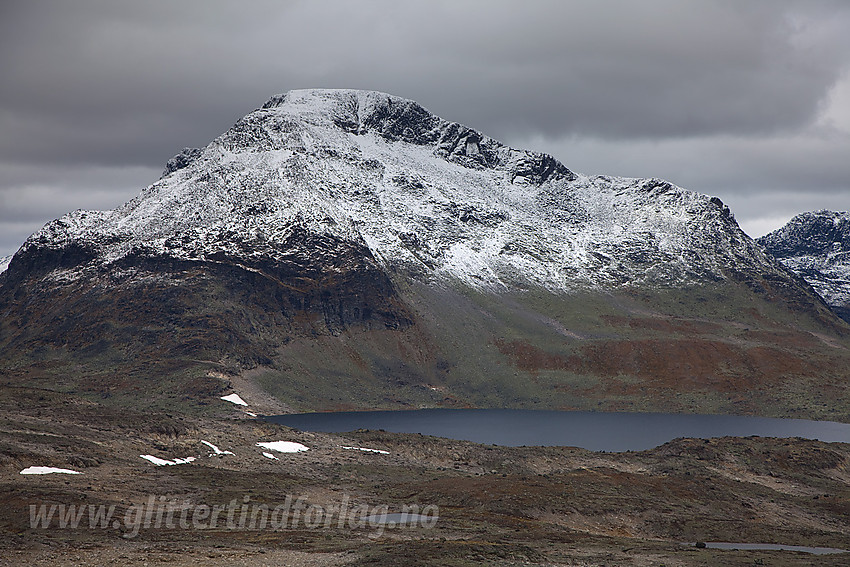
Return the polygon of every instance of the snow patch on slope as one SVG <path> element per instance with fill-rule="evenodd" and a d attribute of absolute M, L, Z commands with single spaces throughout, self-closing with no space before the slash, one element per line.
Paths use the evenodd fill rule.
<path fill-rule="evenodd" d="M 294 453 L 306 451 L 310 449 L 301 443 L 286 441 L 277 441 L 273 442 L 258 442 L 257 445 L 268 450 L 284 453 Z"/>
<path fill-rule="evenodd" d="M 190 463 L 196 460 L 196 457 L 177 458 L 172 460 L 163 459 L 152 455 L 142 454 L 140 457 L 158 466 L 171 466 Z"/>
<path fill-rule="evenodd" d="M 386 454 L 386 455 L 390 454 L 389 451 L 382 450 L 376 449 L 366 448 L 351 446 L 342 446 L 341 449 L 352 450 L 358 450 L 358 451 L 374 453 L 379 454 Z"/>
<path fill-rule="evenodd" d="M 213 444 L 204 440 L 199 441 L 208 447 L 214 452 L 209 455 L 211 457 L 215 456 L 230 455 L 234 455 L 234 453 L 228 450 L 223 451 Z"/>
<path fill-rule="evenodd" d="M 68 474 L 77 475 L 82 473 L 74 470 L 61 468 L 42 466 L 30 466 L 20 471 L 19 474 L 26 475 L 34 475 L 57 474 Z"/>
<path fill-rule="evenodd" d="M 230 402 L 237 405 L 246 406 L 247 408 L 248 404 L 237 394 L 236 393 L 220 397 L 222 400 Z"/>

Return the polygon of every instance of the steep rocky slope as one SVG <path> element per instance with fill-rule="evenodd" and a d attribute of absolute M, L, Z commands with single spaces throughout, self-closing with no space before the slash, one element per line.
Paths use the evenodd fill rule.
<path fill-rule="evenodd" d="M 169 161 L 162 178 L 115 211 L 77 211 L 52 222 L 26 241 L 0 277 L 0 366 L 11 381 L 35 383 L 136 404 L 141 393 L 155 404 L 199 403 L 246 379 L 296 408 L 313 409 L 454 405 L 746 412 L 842 416 L 848 413 L 846 387 L 847 329 L 815 294 L 743 233 L 720 200 L 689 192 L 661 180 L 579 176 L 548 155 L 510 148 L 467 127 L 438 118 L 414 102 L 375 92 L 310 89 L 273 97 L 203 149 L 188 149 Z"/>
<path fill-rule="evenodd" d="M 823 211 L 801 213 L 783 227 L 759 239 L 760 243 L 784 265 L 811 285 L 843 319 L 850 321 L 850 212 Z"/>

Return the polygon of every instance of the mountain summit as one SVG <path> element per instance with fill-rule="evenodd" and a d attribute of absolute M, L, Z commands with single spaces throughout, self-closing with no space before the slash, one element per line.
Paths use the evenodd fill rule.
<path fill-rule="evenodd" d="M 809 289 L 742 232 L 721 200 L 687 191 L 661 180 L 578 175 L 549 155 L 510 148 L 466 126 L 441 119 L 414 102 L 383 93 L 347 90 L 301 90 L 275 96 L 204 148 L 185 150 L 170 160 L 161 178 L 115 211 L 76 211 L 52 222 L 25 241 L 0 279 L 2 364 L 29 380 L 67 372 L 68 387 L 118 396 L 142 387 L 161 396 L 204 399 L 246 380 L 294 408 L 311 409 L 451 405 L 693 409 L 777 413 L 780 400 L 798 400 L 832 363 L 846 328 Z M 798 349 L 824 351 L 805 363 Z M 752 386 L 758 393 L 733 397 Z"/>

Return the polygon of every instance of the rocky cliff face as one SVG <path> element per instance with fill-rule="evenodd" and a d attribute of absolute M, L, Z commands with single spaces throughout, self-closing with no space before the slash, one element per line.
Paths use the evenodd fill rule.
<path fill-rule="evenodd" d="M 712 393 L 696 405 L 706 410 L 756 411 L 748 407 L 728 408 L 728 392 L 757 374 L 766 398 L 783 398 L 819 377 L 822 364 L 832 365 L 832 341 L 846 331 L 814 294 L 743 233 L 721 200 L 683 190 L 659 179 L 630 179 L 576 174 L 549 155 L 510 148 L 470 128 L 435 116 L 414 102 L 374 91 L 310 90 L 275 96 L 203 149 L 186 149 L 168 162 L 162 178 L 114 211 L 76 211 L 50 223 L 26 241 L 0 277 L 2 365 L 17 376 L 60 381 L 107 396 L 130 393 L 141 381 L 157 391 L 202 398 L 248 371 L 262 387 L 297 407 L 315 409 L 411 405 L 501 405 L 531 407 L 663 408 L 683 390 Z M 826 337 L 824 359 L 785 374 L 751 349 L 808 349 L 809 331 L 781 346 L 770 333 L 787 331 L 788 320 Z M 694 384 L 683 367 L 672 374 L 686 381 L 645 373 L 693 357 Z M 795 386 L 770 394 L 774 382 L 801 378 Z M 767 334 L 742 336 L 752 328 L 771 329 Z M 116 371 L 134 378 L 109 381 Z M 669 322 L 686 316 L 693 323 Z"/>
<path fill-rule="evenodd" d="M 843 319 L 850 321 L 850 214 L 845 212 L 824 211 L 801 213 L 783 227 L 759 239 L 760 243 L 784 265 L 811 285 Z"/>

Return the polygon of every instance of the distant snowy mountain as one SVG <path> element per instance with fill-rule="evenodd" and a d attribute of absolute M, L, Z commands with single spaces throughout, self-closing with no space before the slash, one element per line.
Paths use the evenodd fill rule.
<path fill-rule="evenodd" d="M 1 274 L 7 269 L 10 262 L 12 258 L 12 254 L 8 256 L 0 257 L 0 274 Z"/>
<path fill-rule="evenodd" d="M 347 90 L 300 90 L 273 97 L 203 149 L 185 149 L 167 163 L 163 175 L 136 198 L 112 211 L 76 211 L 52 222 L 26 240 L 0 277 L 0 372 L 43 387 L 82 391 L 98 396 L 186 403 L 217 402 L 233 383 L 251 384 L 295 408 L 321 410 L 391 407 L 471 406 L 753 413 L 836 417 L 834 404 L 820 403 L 849 383 L 833 371 L 845 365 L 841 345 L 849 331 L 814 292 L 741 231 L 728 208 L 719 199 L 687 191 L 662 180 L 580 175 L 546 154 L 510 148 L 466 126 L 436 117 L 415 102 L 383 93 Z"/>
<path fill-rule="evenodd" d="M 834 310 L 846 320 L 850 321 L 850 212 L 822 211 L 801 213 L 783 227 L 759 239 L 757 241 L 792 271 L 807 281 L 826 301 Z"/>

